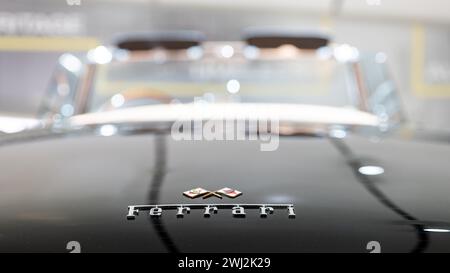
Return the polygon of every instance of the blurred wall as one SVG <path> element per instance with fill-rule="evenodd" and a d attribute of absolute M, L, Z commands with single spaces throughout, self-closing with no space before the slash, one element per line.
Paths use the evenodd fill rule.
<path fill-rule="evenodd" d="M 409 17 L 399 17 L 394 15 L 384 16 L 382 12 L 376 16 L 367 16 L 357 11 L 346 15 L 345 8 L 349 3 L 342 1 L 310 1 L 311 5 L 290 8 L 282 5 L 286 0 L 270 5 L 259 5 L 251 0 L 248 5 L 223 5 L 219 7 L 200 1 L 187 1 L 180 6 L 180 1 L 149 1 L 141 0 L 119 1 L 106 0 L 94 1 L 81 1 L 79 5 L 68 5 L 66 1 L 39 0 L 27 1 L 23 0 L 11 1 L 0 0 L 0 112 L 34 113 L 44 92 L 57 58 L 64 51 L 78 51 L 83 47 L 75 48 L 68 42 L 67 49 L 29 44 L 23 50 L 17 51 L 2 45 L 2 38 L 19 35 L 23 37 L 36 36 L 79 37 L 86 40 L 86 49 L 92 44 L 92 37 L 103 43 L 108 43 L 117 32 L 148 30 L 193 29 L 204 31 L 210 40 L 235 40 L 240 38 L 241 30 L 248 26 L 285 26 L 297 28 L 320 28 L 329 30 L 334 37 L 334 41 L 353 45 L 364 51 L 377 52 L 381 51 L 387 53 L 390 70 L 399 88 L 408 117 L 416 126 L 437 130 L 450 130 L 450 25 L 447 21 L 418 18 L 414 14 Z M 48 26 L 58 24 L 59 28 Z"/>

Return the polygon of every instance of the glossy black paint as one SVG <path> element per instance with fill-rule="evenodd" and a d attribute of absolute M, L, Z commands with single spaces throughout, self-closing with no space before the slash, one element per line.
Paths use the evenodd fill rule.
<path fill-rule="evenodd" d="M 450 174 L 448 167 L 450 148 L 447 144 L 400 140 L 395 138 L 373 141 L 358 137 L 350 137 L 344 140 L 306 137 L 281 137 L 279 149 L 273 152 L 261 152 L 257 141 L 235 141 L 219 142 L 197 141 L 174 141 L 167 135 L 144 134 L 146 135 L 102 137 L 94 136 L 66 137 L 0 146 L 0 159 L 2 170 L 0 174 L 0 252 L 68 252 L 65 245 L 70 241 L 79 241 L 84 252 L 368 252 L 366 246 L 369 241 L 379 241 L 383 252 L 445 252 L 450 250 L 450 233 L 427 233 L 422 229 L 431 227 L 450 228 L 449 206 Z M 161 218 L 151 218 L 142 213 L 134 221 L 126 220 L 127 206 L 135 204 L 182 203 L 230 203 L 230 199 L 188 199 L 181 193 L 195 187 L 214 189 L 229 187 L 241 190 L 244 194 L 231 202 L 240 203 L 294 203 L 297 217 L 289 220 L 286 213 L 278 211 L 266 218 L 260 218 L 258 210 L 248 210 L 246 218 L 233 218 L 230 210 L 222 210 L 208 218 L 203 217 L 201 210 L 195 210 L 182 218 L 177 218 L 174 212 L 165 212 Z M 386 173 L 376 177 L 362 176 L 356 169 L 365 164 L 378 164 L 385 168 Z"/>

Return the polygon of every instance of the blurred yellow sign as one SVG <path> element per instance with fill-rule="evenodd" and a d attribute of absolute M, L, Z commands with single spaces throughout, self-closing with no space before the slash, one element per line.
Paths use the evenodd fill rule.
<path fill-rule="evenodd" d="M 85 51 L 94 48 L 100 44 L 96 38 L 88 37 L 49 37 L 27 36 L 0 36 L 0 51 L 33 51 L 37 52 L 44 51 L 58 51 L 62 52 Z"/>

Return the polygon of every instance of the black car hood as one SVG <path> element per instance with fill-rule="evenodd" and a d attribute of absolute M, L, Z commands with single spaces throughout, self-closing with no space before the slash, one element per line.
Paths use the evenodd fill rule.
<path fill-rule="evenodd" d="M 435 227 L 448 228 L 450 199 L 450 173 L 448 166 L 450 147 L 439 144 L 395 140 L 371 141 L 353 136 L 343 141 L 324 138 L 282 137 L 277 151 L 261 153 L 259 143 L 254 141 L 176 141 L 165 135 L 128 136 L 99 137 L 93 136 L 71 137 L 48 141 L 39 141 L 0 147 L 0 160 L 2 168 L 0 175 L 0 251 L 67 252 L 66 245 L 70 240 L 80 242 L 83 252 L 339 252 L 368 252 L 366 246 L 369 241 L 379 241 L 383 252 L 450 251 L 450 233 L 428 233 L 422 229 Z M 248 210 L 245 218 L 233 218 L 230 209 L 221 209 L 209 218 L 204 218 L 202 210 L 193 210 L 183 218 L 177 218 L 174 211 L 164 211 L 160 218 L 151 218 L 143 212 L 133 220 L 127 220 L 127 207 L 132 205 L 192 203 L 285 203 L 295 205 L 296 218 L 289 218 L 286 210 L 277 210 L 266 218 L 261 218 L 257 209 Z M 213 190 L 229 187 L 243 192 L 242 196 L 232 199 L 211 197 L 207 199 L 189 199 L 181 193 L 197 187 Z M 381 164 L 386 172 L 375 179 L 359 175 L 354 169 L 367 162 Z"/>

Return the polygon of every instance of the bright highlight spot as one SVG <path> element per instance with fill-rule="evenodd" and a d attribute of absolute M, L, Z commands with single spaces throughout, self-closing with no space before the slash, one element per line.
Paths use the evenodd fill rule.
<path fill-rule="evenodd" d="M 330 59 L 333 55 L 333 52 L 331 48 L 327 46 L 323 46 L 325 47 L 320 47 L 320 48 L 316 50 L 316 54 L 319 59 L 324 60 Z"/>
<path fill-rule="evenodd" d="M 230 93 L 234 94 L 240 91 L 240 85 L 239 81 L 232 79 L 234 80 L 229 80 L 226 85 L 227 91 Z"/>
<path fill-rule="evenodd" d="M 259 49 L 257 47 L 253 46 L 246 46 L 244 49 L 244 56 L 249 59 L 256 59 L 259 55 Z"/>
<path fill-rule="evenodd" d="M 116 134 L 117 132 L 117 127 L 113 125 L 102 125 L 100 129 L 100 134 L 103 136 L 111 136 Z"/>
<path fill-rule="evenodd" d="M 379 175 L 384 173 L 384 169 L 382 167 L 376 166 L 363 166 L 358 169 L 358 170 L 360 173 L 365 175 L 372 176 Z"/>
<path fill-rule="evenodd" d="M 442 233 L 446 233 L 450 232 L 450 230 L 449 229 L 445 229 L 431 228 L 427 228 L 425 229 L 424 230 L 424 231 L 429 232 Z"/>
<path fill-rule="evenodd" d="M 61 108 L 61 110 L 60 111 L 63 116 L 68 117 L 73 115 L 74 111 L 74 109 L 72 105 L 68 104 L 64 104 Z"/>
<path fill-rule="evenodd" d="M 98 64 L 106 64 L 112 61 L 112 53 L 104 46 L 98 46 L 98 47 L 88 52 L 87 57 L 89 60 Z"/>
<path fill-rule="evenodd" d="M 337 61 L 342 62 L 346 62 L 353 61 L 357 60 L 359 56 L 359 52 L 356 48 L 351 46 L 347 44 L 344 44 L 339 46 L 334 49 L 334 55 Z"/>
<path fill-rule="evenodd" d="M 234 55 L 234 51 L 233 47 L 229 45 L 226 45 L 222 47 L 221 51 L 221 55 L 225 58 L 230 58 Z"/>
<path fill-rule="evenodd" d="M 187 54 L 188 58 L 195 60 L 199 59 L 203 56 L 203 52 L 202 48 L 198 46 L 194 46 L 187 49 Z"/>
<path fill-rule="evenodd" d="M 347 134 L 345 130 L 339 129 L 334 129 L 330 131 L 330 136 L 336 138 L 341 139 L 345 138 Z"/>
<path fill-rule="evenodd" d="M 124 96 L 121 94 L 118 94 L 114 95 L 111 99 L 111 105 L 116 108 L 118 108 L 122 106 L 124 104 L 125 100 Z"/>
<path fill-rule="evenodd" d="M 8 133 L 6 134 L 17 133 L 23 131 L 27 129 L 32 128 L 38 125 L 38 121 L 33 119 L 14 117 L 1 117 L 0 115 L 0 133 Z"/>
<path fill-rule="evenodd" d="M 66 53 L 66 54 L 61 55 L 59 58 L 59 62 L 64 68 L 73 73 L 77 73 L 81 70 L 82 64 L 80 60 L 78 58 L 71 54 Z"/>

